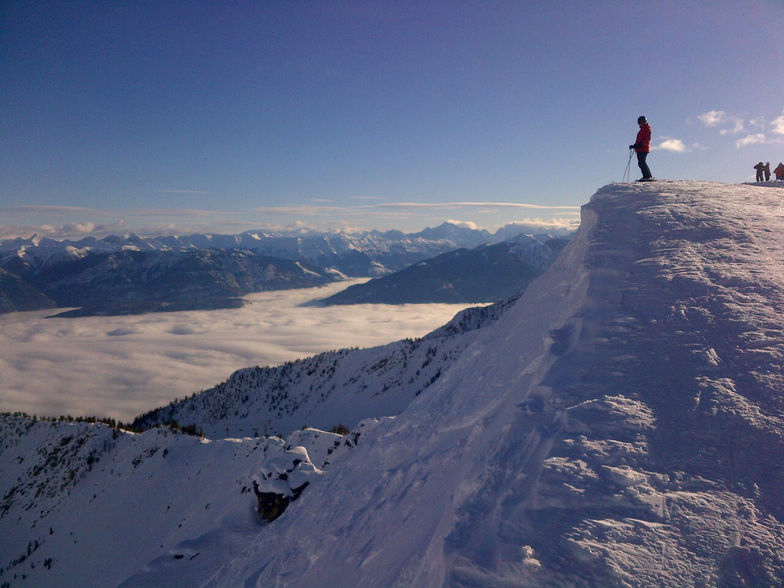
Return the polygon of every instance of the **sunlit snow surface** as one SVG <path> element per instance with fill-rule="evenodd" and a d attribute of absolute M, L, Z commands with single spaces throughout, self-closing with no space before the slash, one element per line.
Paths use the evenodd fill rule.
<path fill-rule="evenodd" d="M 341 438 L 311 430 L 288 439 L 289 445 L 306 447 L 312 465 L 322 471 L 278 520 L 263 524 L 254 512 L 255 498 L 247 488 L 265 467 L 265 451 L 280 460 L 281 441 L 260 439 L 201 441 L 156 429 L 133 436 L 86 425 L 35 423 L 7 417 L 2 422 L 0 530 L 1 580 L 13 585 L 422 586 L 604 586 L 781 585 L 784 581 L 784 272 L 784 190 L 768 187 L 660 181 L 649 184 L 614 184 L 601 189 L 584 208 L 582 227 L 556 263 L 500 318 L 479 328 L 430 341 L 429 364 L 443 364 L 442 374 L 394 415 L 382 414 L 357 424 L 355 407 L 381 406 L 393 370 L 404 380 L 421 367 L 394 345 L 395 359 L 366 364 L 350 354 L 337 360 L 333 374 L 304 370 L 288 384 L 280 373 L 277 401 L 319 377 L 332 414 L 360 434 Z M 355 366 L 363 376 L 329 392 L 343 362 Z M 328 447 L 341 439 L 358 441 L 323 460 Z M 297 402 L 287 408 L 288 416 L 302 410 Z M 227 402 L 226 415 L 243 409 Z"/>

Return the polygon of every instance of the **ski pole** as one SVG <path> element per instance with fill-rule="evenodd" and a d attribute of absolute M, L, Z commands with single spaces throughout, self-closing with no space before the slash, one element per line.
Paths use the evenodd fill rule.
<path fill-rule="evenodd" d="M 631 148 L 629 151 L 630 152 L 629 156 L 623 177 L 622 182 L 624 183 L 628 183 L 629 179 L 630 171 L 630 166 L 631 160 L 634 152 Z"/>

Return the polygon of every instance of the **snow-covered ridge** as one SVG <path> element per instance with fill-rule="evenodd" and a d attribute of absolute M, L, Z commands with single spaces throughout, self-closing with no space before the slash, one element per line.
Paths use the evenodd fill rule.
<path fill-rule="evenodd" d="M 256 367 L 239 370 L 218 386 L 137 417 L 133 427 L 144 428 L 170 422 L 195 426 L 210 437 L 233 436 L 285 435 L 299 427 L 310 426 L 326 430 L 340 425 L 354 428 L 362 419 L 400 413 L 416 397 L 432 386 L 461 355 L 480 329 L 495 322 L 511 304 L 507 301 L 490 306 L 466 309 L 443 327 L 417 340 L 406 339 L 383 346 L 365 349 L 346 349 L 324 353 L 274 367 Z"/>
<path fill-rule="evenodd" d="M 100 426 L 36 423 L 21 417 L 2 417 L 0 545 L 2 581 L 17 585 L 77 584 L 92 580 L 101 585 L 322 586 L 588 586 L 781 585 L 784 581 L 784 297 L 784 217 L 780 190 L 752 186 L 660 181 L 649 184 L 617 184 L 601 188 L 583 209 L 583 225 L 556 262 L 519 297 L 485 316 L 465 316 L 406 351 L 408 366 L 424 361 L 421 350 L 439 347 L 427 367 L 441 368 L 441 375 L 416 396 L 403 381 L 392 396 L 410 394 L 395 415 L 381 412 L 359 423 L 347 437 L 311 430 L 287 433 L 287 442 L 249 438 L 206 442 L 158 428 L 133 436 Z M 252 387 L 237 384 L 196 398 L 210 399 L 208 426 L 240 426 L 231 412 L 260 399 L 242 401 L 241 393 L 268 395 L 272 384 L 312 417 L 330 404 L 328 424 L 354 403 L 385 410 L 377 384 L 402 374 L 402 342 L 382 349 L 338 352 L 291 365 L 286 372 L 263 372 Z M 290 499 L 305 479 L 309 484 L 272 523 L 259 518 L 253 486 L 289 480 Z M 308 393 L 312 383 L 318 396 L 335 383 L 326 400 L 314 402 Z M 366 370 L 385 358 L 398 367 Z M 369 385 L 351 388 L 350 371 Z M 441 345 L 457 354 L 444 358 Z"/>

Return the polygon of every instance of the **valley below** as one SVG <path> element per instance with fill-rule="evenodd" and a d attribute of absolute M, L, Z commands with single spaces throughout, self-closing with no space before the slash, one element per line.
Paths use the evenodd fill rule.
<path fill-rule="evenodd" d="M 367 280 L 355 279 L 319 287 L 248 294 L 242 308 L 205 311 L 162 312 L 137 315 L 65 318 L 49 318 L 56 309 L 0 314 L 0 411 L 19 411 L 42 416 L 100 416 L 126 421 L 147 410 L 214 385 L 228 377 L 235 370 L 253 365 L 275 365 L 337 348 L 378 345 L 406 337 L 419 337 L 449 321 L 465 304 L 414 304 L 400 305 L 370 304 L 328 307 L 304 304 Z"/>

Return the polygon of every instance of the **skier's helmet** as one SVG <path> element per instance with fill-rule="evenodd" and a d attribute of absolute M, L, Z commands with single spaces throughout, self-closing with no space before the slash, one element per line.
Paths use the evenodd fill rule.
<path fill-rule="evenodd" d="M 637 120 L 638 124 L 647 123 L 647 120 L 645 116 L 639 116 Z"/>

